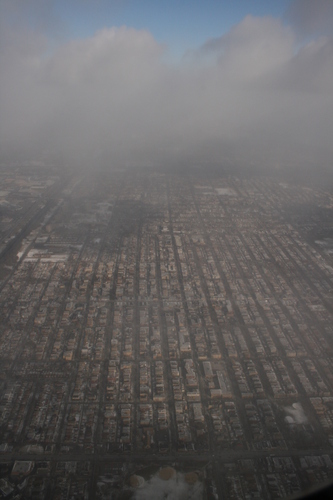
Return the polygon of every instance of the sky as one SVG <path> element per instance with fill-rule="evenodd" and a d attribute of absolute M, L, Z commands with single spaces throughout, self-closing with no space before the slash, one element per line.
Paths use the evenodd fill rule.
<path fill-rule="evenodd" d="M 333 0 L 204 0 L 181 1 L 168 0 L 0 0 L 0 162 L 13 164 L 34 162 L 86 168 L 146 165 L 199 165 L 231 163 L 258 164 L 269 167 L 283 165 L 311 165 L 333 169 Z"/>

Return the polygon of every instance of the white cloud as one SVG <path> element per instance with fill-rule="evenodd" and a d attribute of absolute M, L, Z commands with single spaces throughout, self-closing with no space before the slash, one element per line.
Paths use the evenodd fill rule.
<path fill-rule="evenodd" d="M 183 474 L 178 473 L 176 478 L 165 481 L 156 476 L 152 478 L 141 488 L 136 490 L 134 496 L 135 500 L 185 500 L 190 498 L 194 500 L 202 500 L 203 496 L 203 486 L 201 482 L 198 482 L 191 486 L 188 485 L 185 480 Z"/>
<path fill-rule="evenodd" d="M 224 35 L 219 38 L 208 41 L 201 49 L 198 53 L 204 56 L 213 51 L 218 57 L 219 63 L 223 69 L 223 73 L 229 77 L 237 79 L 242 84 L 254 78 L 264 75 L 277 68 L 290 59 L 293 53 L 294 41 L 294 37 L 290 28 L 283 26 L 279 20 L 270 17 L 258 18 L 249 15 L 239 24 L 232 28 L 228 34 Z"/>
<path fill-rule="evenodd" d="M 106 165 L 223 162 L 227 156 L 263 162 L 302 162 L 304 158 L 324 163 L 332 160 L 333 150 L 330 137 L 333 126 L 333 58 L 332 38 L 319 38 L 298 50 L 292 30 L 276 19 L 248 17 L 219 39 L 210 40 L 181 64 L 173 65 L 165 62 L 163 47 L 156 42 L 150 33 L 125 27 L 100 30 L 91 38 L 66 42 L 50 53 L 44 36 L 25 31 L 7 34 L 1 51 L 0 98 L 0 111 L 2 118 L 0 142 L 3 159 L 50 159 L 69 165 L 94 166 L 99 163 Z"/>

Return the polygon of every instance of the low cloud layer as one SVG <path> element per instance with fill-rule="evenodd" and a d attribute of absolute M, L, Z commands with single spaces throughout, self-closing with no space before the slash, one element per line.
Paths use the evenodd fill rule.
<path fill-rule="evenodd" d="M 228 33 L 217 39 L 208 40 L 202 47 L 186 54 L 180 63 L 167 62 L 165 47 L 159 45 L 150 33 L 125 27 L 103 29 L 90 38 L 66 42 L 51 51 L 46 36 L 26 29 L 2 31 L 0 64 L 1 162 L 9 162 L 38 160 L 72 166 L 92 167 L 101 166 L 120 167 L 126 165 L 204 164 L 231 161 L 269 165 L 310 163 L 333 167 L 333 37 L 321 33 L 300 47 L 297 29 L 271 17 L 259 18 L 248 16 Z"/>
<path fill-rule="evenodd" d="M 143 485 L 144 486 L 136 491 L 133 497 L 136 500 L 187 500 L 185 499 L 199 500 L 203 500 L 203 483 L 198 482 L 191 486 L 186 483 L 183 474 L 177 472 L 177 477 L 166 481 L 155 476 Z"/>
<path fill-rule="evenodd" d="M 326 35 L 328 34 L 333 35 L 333 4 L 332 0 L 294 0 L 291 4 L 286 14 L 286 16 L 293 24 L 296 31 L 300 36 L 305 37 L 316 35 Z"/>

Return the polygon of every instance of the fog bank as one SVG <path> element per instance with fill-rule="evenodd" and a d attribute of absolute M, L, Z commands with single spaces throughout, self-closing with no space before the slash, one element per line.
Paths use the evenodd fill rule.
<path fill-rule="evenodd" d="M 333 37 L 325 28 L 327 13 L 324 17 L 323 30 L 312 29 L 318 33 L 300 44 L 300 32 L 309 34 L 311 27 L 304 12 L 305 2 L 294 2 L 289 24 L 270 17 L 263 18 L 248 16 L 228 33 L 186 53 L 181 61 L 171 63 L 166 56 L 167 48 L 160 45 L 150 33 L 123 26 L 102 29 L 90 38 L 66 41 L 51 49 L 46 33 L 38 30 L 3 28 L 1 34 L 0 64 L 1 162 L 41 161 L 88 168 L 99 166 L 119 167 L 129 165 L 205 164 L 241 161 L 270 167 L 280 164 L 333 166 Z"/>

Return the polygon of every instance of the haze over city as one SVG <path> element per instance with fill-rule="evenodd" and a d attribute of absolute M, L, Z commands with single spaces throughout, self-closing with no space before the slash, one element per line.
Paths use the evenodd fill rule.
<path fill-rule="evenodd" d="M 330 0 L 262 1 L 160 1 L 82 1 L 2 0 L 0 4 L 1 24 L 1 63 L 0 98 L 1 128 L 1 162 L 38 162 L 95 168 L 101 166 L 203 164 L 218 163 L 222 161 L 252 163 L 266 166 L 287 165 L 328 166 L 332 161 L 333 95 L 333 4 Z"/>
<path fill-rule="evenodd" d="M 184 1 L 168 0 L 0 0 L 0 496 L 10 500 L 224 500 L 294 498 L 333 480 L 333 0 Z"/>

